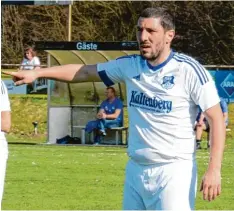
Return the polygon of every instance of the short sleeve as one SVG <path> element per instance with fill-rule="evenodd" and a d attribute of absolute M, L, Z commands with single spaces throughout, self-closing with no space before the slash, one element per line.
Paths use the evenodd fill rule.
<path fill-rule="evenodd" d="M 10 107 L 10 103 L 8 95 L 8 91 L 3 81 L 1 81 L 1 98 L 0 102 L 1 100 L 0 106 L 0 110 L 3 111 L 11 111 Z"/>
<path fill-rule="evenodd" d="M 134 68 L 134 64 L 132 56 L 123 56 L 125 57 L 121 57 L 115 60 L 112 60 L 104 63 L 100 63 L 97 65 L 98 73 L 100 77 L 106 86 L 111 86 L 115 84 L 116 83 L 125 82 L 127 73 L 129 69 Z"/>
<path fill-rule="evenodd" d="M 34 62 L 34 65 L 40 65 L 40 61 L 38 57 L 35 56 L 33 59 L 34 60 L 33 64 Z"/>
<path fill-rule="evenodd" d="M 187 89 L 191 98 L 197 106 L 198 104 L 202 110 L 203 112 L 219 103 L 220 101 L 216 87 L 212 77 L 208 71 L 200 64 L 196 61 L 189 60 L 186 64 L 185 62 L 184 66 L 186 74 L 186 78 L 185 78 Z"/>
<path fill-rule="evenodd" d="M 116 109 L 121 109 L 122 111 L 123 108 L 123 104 L 121 100 L 119 98 L 116 103 Z"/>
<path fill-rule="evenodd" d="M 101 103 L 100 108 L 100 109 L 104 109 L 106 104 L 106 101 L 105 100 Z"/>

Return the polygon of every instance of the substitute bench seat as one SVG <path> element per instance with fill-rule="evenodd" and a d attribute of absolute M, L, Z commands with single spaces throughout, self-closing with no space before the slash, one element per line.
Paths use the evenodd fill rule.
<path fill-rule="evenodd" d="M 128 128 L 123 126 L 121 127 L 116 127 L 108 128 L 106 129 L 107 133 L 107 134 L 103 139 L 101 142 L 101 144 L 113 144 L 118 145 L 123 144 L 123 132 L 125 132 L 125 143 L 127 146 Z M 81 142 L 82 144 L 86 144 L 87 143 L 86 141 L 87 137 L 91 143 L 94 143 L 94 132 L 91 132 L 89 137 L 86 136 L 87 133 L 85 131 L 85 126 L 75 126 L 74 124 L 73 128 L 77 128 L 81 129 Z"/>

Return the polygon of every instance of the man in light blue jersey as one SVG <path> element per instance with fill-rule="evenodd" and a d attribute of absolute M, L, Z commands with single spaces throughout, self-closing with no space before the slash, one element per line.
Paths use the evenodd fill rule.
<path fill-rule="evenodd" d="M 40 77 L 71 82 L 94 81 L 102 80 L 108 86 L 121 82 L 126 84 L 129 121 L 128 155 L 129 159 L 126 169 L 126 175 L 124 189 L 123 209 L 130 210 L 194 210 L 196 191 L 197 172 L 195 159 L 195 133 L 193 128 L 197 113 L 197 105 L 199 105 L 210 121 L 211 131 L 211 145 L 209 165 L 201 183 L 201 191 L 203 191 L 203 198 L 210 201 L 216 198 L 221 192 L 221 165 L 225 139 L 225 128 L 216 88 L 211 76 L 202 65 L 192 58 L 172 51 L 170 46 L 175 34 L 174 20 L 168 11 L 162 8 L 147 8 L 141 14 L 137 24 L 137 39 L 139 43 L 140 55 L 125 56 L 108 62 L 95 65 L 79 65 L 74 64 L 42 69 L 38 71 L 9 73 L 16 78 L 16 85 L 30 83 Z"/>

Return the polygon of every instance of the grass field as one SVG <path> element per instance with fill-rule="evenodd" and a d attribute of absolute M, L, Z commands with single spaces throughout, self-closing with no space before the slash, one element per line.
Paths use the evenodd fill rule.
<path fill-rule="evenodd" d="M 71 146 L 54 146 L 9 144 L 10 154 L 8 164 L 3 203 L 3 209 L 8 210 L 91 210 L 97 210 L 101 209 L 110 210 L 115 209 L 119 210 L 121 207 L 125 165 L 127 161 L 126 148 L 108 147 L 93 147 Z M 202 195 L 198 193 L 196 208 L 210 210 L 233 210 L 234 206 L 233 201 L 234 197 L 234 193 L 233 189 L 234 185 L 234 164 L 233 162 L 234 158 L 233 151 L 234 147 L 233 140 L 228 140 L 223 162 L 222 177 L 222 194 L 216 201 L 210 202 L 206 202 L 201 199 Z M 199 182 L 206 168 L 208 160 L 208 151 L 205 149 L 198 152 L 198 166 Z"/>
<path fill-rule="evenodd" d="M 46 134 L 46 98 L 43 96 L 32 97 L 28 98 L 11 96 L 12 108 L 12 116 L 13 122 L 12 131 L 8 137 L 9 142 L 9 156 L 2 210 L 7 210 L 108 210 L 121 209 L 122 196 L 125 166 L 128 159 L 126 153 L 126 148 L 114 147 L 108 147 L 60 146 L 36 144 L 45 142 Z M 234 210 L 234 176 L 234 129 L 233 125 L 234 121 L 234 105 L 229 105 L 230 125 L 232 131 L 227 134 L 227 139 L 223 163 L 222 176 L 222 194 L 218 199 L 212 202 L 207 202 L 202 200 L 202 195 L 198 192 L 196 205 L 196 209 L 209 210 Z M 203 149 L 197 152 L 199 183 L 204 172 L 207 166 L 209 153 L 205 148 L 205 142 L 203 142 Z M 36 119 L 41 123 L 39 130 L 39 136 L 34 136 L 31 122 Z"/>

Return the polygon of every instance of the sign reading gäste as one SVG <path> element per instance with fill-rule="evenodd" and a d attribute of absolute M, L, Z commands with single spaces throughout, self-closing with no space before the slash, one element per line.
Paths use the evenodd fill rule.
<path fill-rule="evenodd" d="M 77 50 L 97 50 L 98 49 L 98 45 L 94 43 L 90 42 L 77 42 L 76 46 Z"/>

